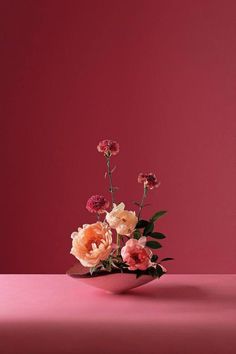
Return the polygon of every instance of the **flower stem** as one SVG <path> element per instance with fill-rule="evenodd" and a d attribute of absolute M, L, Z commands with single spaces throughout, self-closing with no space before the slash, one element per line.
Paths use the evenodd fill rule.
<path fill-rule="evenodd" d="M 109 182 L 109 190 L 111 194 L 112 204 L 112 209 L 113 207 L 114 202 L 115 204 L 114 191 L 112 179 L 112 174 L 110 166 L 110 156 L 106 157 L 107 168 L 108 172 Z"/>
<path fill-rule="evenodd" d="M 120 235 L 117 233 L 116 243 L 118 248 L 117 249 L 116 255 L 119 256 L 120 254 Z"/>
<path fill-rule="evenodd" d="M 144 201 L 147 195 L 148 189 L 144 184 L 144 187 L 142 199 L 139 205 L 138 218 L 139 219 L 140 219 L 141 213 L 144 205 Z"/>

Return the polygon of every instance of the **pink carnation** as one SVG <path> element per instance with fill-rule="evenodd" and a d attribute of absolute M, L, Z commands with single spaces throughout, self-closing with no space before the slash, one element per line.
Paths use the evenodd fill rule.
<path fill-rule="evenodd" d="M 154 264 L 151 261 L 152 252 L 149 248 L 145 247 L 146 239 L 146 237 L 141 237 L 139 240 L 132 238 L 127 241 L 125 245 L 121 250 L 121 255 L 124 262 L 129 265 L 128 269 L 131 270 L 138 270 L 136 269 L 145 270 Z"/>
<path fill-rule="evenodd" d="M 119 150 L 119 145 L 116 141 L 105 139 L 107 140 L 104 140 L 100 141 L 97 147 L 98 151 L 104 153 L 104 155 L 109 156 L 118 154 Z"/>
<path fill-rule="evenodd" d="M 160 182 L 158 182 L 157 177 L 156 178 L 155 174 L 151 173 L 147 174 L 141 173 L 138 176 L 138 182 L 140 183 L 144 183 L 144 184 L 147 188 L 152 189 L 159 186 Z"/>
<path fill-rule="evenodd" d="M 99 213 L 97 214 L 105 213 L 106 209 L 108 209 L 109 205 L 109 201 L 103 196 L 98 195 L 94 195 L 90 197 L 87 202 L 86 207 L 87 210 L 92 213 Z"/>

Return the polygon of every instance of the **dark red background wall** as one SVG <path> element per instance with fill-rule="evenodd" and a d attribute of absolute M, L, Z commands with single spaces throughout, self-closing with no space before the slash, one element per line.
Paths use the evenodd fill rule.
<path fill-rule="evenodd" d="M 236 273 L 236 198 L 236 154 L 236 2 L 228 0 L 128 1 L 25 1 L 2 0 L 0 7 L 1 29 L 1 164 L 1 194 L 0 273 L 63 273 L 75 261 L 70 254 L 70 234 L 80 225 L 95 220 L 84 210 L 87 197 L 95 193 L 107 193 L 104 177 L 105 165 L 103 158 L 95 149 L 100 138 L 112 138 L 120 142 L 121 152 L 113 161 L 118 166 L 113 178 L 120 189 L 116 198 L 126 201 L 128 208 L 133 208 L 132 201 L 141 197 L 141 186 L 135 181 L 139 172 L 154 171 L 161 181 L 161 188 L 150 193 L 151 206 L 146 211 L 146 216 L 158 209 L 167 209 L 170 214 L 160 221 L 159 229 L 167 234 L 161 254 L 175 257 L 175 262 L 169 264 L 169 271 L 175 273 Z"/>

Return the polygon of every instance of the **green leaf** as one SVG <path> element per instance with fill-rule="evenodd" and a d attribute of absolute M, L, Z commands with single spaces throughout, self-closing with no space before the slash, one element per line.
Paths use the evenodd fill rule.
<path fill-rule="evenodd" d="M 157 271 L 156 273 L 156 268 L 155 267 L 152 267 L 148 268 L 148 269 L 147 273 L 155 278 L 158 276 Z"/>
<path fill-rule="evenodd" d="M 144 220 L 139 220 L 136 226 L 136 228 L 144 228 L 150 223 L 148 221 Z"/>
<path fill-rule="evenodd" d="M 161 266 L 157 265 L 156 269 L 156 273 L 159 278 L 163 275 L 165 274 L 165 273 L 162 268 Z"/>
<path fill-rule="evenodd" d="M 163 258 L 161 261 L 161 262 L 165 261 L 174 260 L 174 258 L 168 257 L 167 258 Z"/>
<path fill-rule="evenodd" d="M 154 232 L 148 235 L 151 237 L 157 239 L 163 239 L 167 237 L 163 234 L 158 232 Z"/>
<path fill-rule="evenodd" d="M 155 241 L 147 241 L 146 244 L 147 247 L 155 249 L 161 248 L 162 246 L 159 242 Z"/>
<path fill-rule="evenodd" d="M 158 257 L 155 253 L 153 256 L 152 254 L 151 260 L 152 262 L 156 262 L 158 259 Z"/>
<path fill-rule="evenodd" d="M 137 278 L 141 277 L 143 273 L 141 272 L 143 271 L 137 270 L 136 273 L 136 278 Z"/>
<path fill-rule="evenodd" d="M 142 236 L 140 231 L 137 229 L 133 232 L 135 233 L 133 234 L 135 239 L 137 239 L 137 240 Z"/>
<path fill-rule="evenodd" d="M 96 270 L 96 266 L 94 267 L 90 267 L 89 272 L 90 270 L 90 272 L 91 277 Z"/>
<path fill-rule="evenodd" d="M 151 222 L 154 222 L 162 216 L 168 212 L 166 211 L 159 211 L 155 213 L 150 219 Z"/>
<path fill-rule="evenodd" d="M 149 222 L 148 224 L 144 229 L 143 235 L 147 236 L 147 235 L 151 234 L 154 228 L 154 224 L 153 222 Z"/>

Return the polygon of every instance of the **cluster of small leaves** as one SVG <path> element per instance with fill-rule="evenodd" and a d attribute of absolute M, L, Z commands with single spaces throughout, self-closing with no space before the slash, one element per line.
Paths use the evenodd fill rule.
<path fill-rule="evenodd" d="M 128 265 L 125 263 L 120 255 L 116 256 L 112 255 L 107 259 L 102 261 L 95 267 L 91 267 L 90 270 L 90 274 L 92 275 L 96 275 L 97 273 L 104 272 L 112 272 L 116 271 L 123 272 L 124 270 L 128 270 Z"/>
<path fill-rule="evenodd" d="M 166 238 L 166 237 L 163 233 L 154 231 L 155 226 L 155 222 L 161 217 L 167 213 L 167 211 L 157 211 L 149 220 L 145 220 L 143 219 L 139 220 L 136 226 L 136 228 L 134 232 L 134 237 L 135 239 L 139 239 L 143 236 L 152 238 L 154 240 L 149 240 L 146 242 L 146 246 L 153 249 L 158 249 L 162 247 L 162 245 L 157 241 L 155 240 L 160 240 Z M 154 267 L 149 267 L 146 271 L 142 271 L 140 270 L 136 271 L 136 276 L 139 277 L 144 274 L 148 274 L 153 276 L 154 277 L 158 277 L 160 278 L 165 272 L 162 267 L 158 264 Z M 158 260 L 158 256 L 154 254 L 151 259 L 152 262 L 157 262 Z M 160 263 L 166 261 L 172 260 L 174 259 L 169 257 L 167 258 L 163 258 L 160 262 Z"/>
<path fill-rule="evenodd" d="M 136 226 L 136 230 L 134 232 L 134 238 L 138 239 L 142 236 L 148 236 L 154 239 L 164 239 L 166 236 L 162 233 L 158 232 L 154 232 L 155 223 L 159 218 L 165 214 L 166 214 L 166 211 L 158 211 L 148 220 L 142 220 L 144 219 L 139 220 Z M 147 241 L 146 246 L 153 249 L 158 249 L 162 247 L 162 246 L 158 241 L 150 240 L 152 241 Z"/>
<path fill-rule="evenodd" d="M 146 274 L 146 275 L 150 275 L 155 278 L 160 278 L 163 274 L 164 276 L 165 272 L 162 267 L 158 264 L 154 267 L 153 265 L 153 267 L 149 267 L 146 271 L 137 270 L 136 273 L 136 278 L 138 278 L 143 275 Z"/>
<path fill-rule="evenodd" d="M 107 258 L 109 259 L 100 262 L 97 266 L 93 267 L 90 268 L 90 274 L 93 275 L 102 271 L 111 272 L 113 267 L 112 266 L 112 257 Z"/>
<path fill-rule="evenodd" d="M 118 255 L 114 257 L 113 256 L 111 263 L 113 267 L 114 270 L 114 268 L 116 269 L 120 269 L 121 273 L 124 269 L 128 269 L 128 265 L 124 262 L 121 256 L 122 255 Z"/>
<path fill-rule="evenodd" d="M 144 271 L 138 270 L 136 272 L 136 277 L 138 278 L 143 275 L 145 274 L 153 276 L 155 278 L 159 278 L 166 273 L 163 268 L 162 268 L 160 264 L 156 264 L 156 266 L 149 267 L 148 269 Z M 158 260 L 158 256 L 157 255 L 153 255 L 151 260 L 152 262 L 156 262 Z M 172 260 L 174 259 L 169 257 L 168 258 L 164 258 L 159 262 L 169 261 L 167 260 Z"/>
<path fill-rule="evenodd" d="M 128 265 L 124 262 L 120 256 L 115 256 L 117 257 L 112 256 L 114 257 L 110 257 L 106 260 L 101 262 L 98 266 L 90 268 L 90 274 L 94 276 L 98 275 L 102 272 L 117 273 L 131 273 L 136 274 L 137 279 L 138 278 L 143 275 L 150 275 L 156 278 L 156 277 L 160 278 L 165 272 L 162 267 L 158 264 L 155 266 L 150 267 L 145 270 L 139 270 L 131 271 L 128 269 Z M 158 258 L 158 256 L 157 255 L 153 255 L 151 259 L 152 262 L 157 262 Z M 174 259 L 172 258 L 164 258 L 159 262 L 161 263 L 165 261 L 172 260 Z"/>

